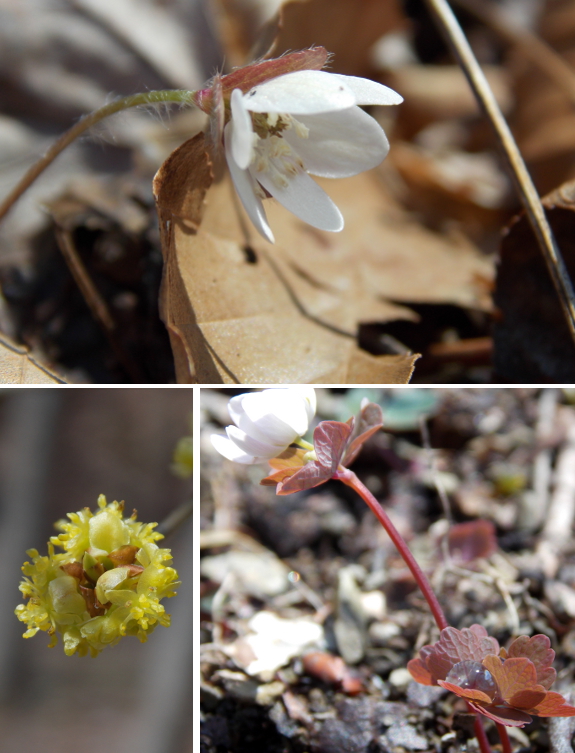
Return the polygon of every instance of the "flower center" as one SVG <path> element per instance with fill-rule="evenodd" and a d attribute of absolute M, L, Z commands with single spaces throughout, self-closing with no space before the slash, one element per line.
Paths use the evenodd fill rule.
<path fill-rule="evenodd" d="M 252 159 L 251 163 L 257 173 L 265 172 L 269 174 L 276 185 L 280 188 L 286 188 L 291 177 L 304 170 L 303 162 L 291 146 L 283 137 L 282 133 L 288 129 L 293 129 L 299 138 L 309 138 L 309 129 L 289 114 L 267 113 L 253 113 L 252 118 L 254 133 L 254 139 Z"/>

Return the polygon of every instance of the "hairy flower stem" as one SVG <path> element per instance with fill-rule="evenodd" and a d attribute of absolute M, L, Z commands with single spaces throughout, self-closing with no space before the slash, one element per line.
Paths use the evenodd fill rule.
<path fill-rule="evenodd" d="M 362 484 L 354 473 L 347 469 L 337 470 L 333 478 L 338 479 L 355 490 L 367 504 L 388 534 L 413 575 L 429 606 L 433 616 L 440 630 L 449 627 L 449 624 L 428 579 L 411 553 L 405 542 L 382 507 L 368 489 Z"/>
<path fill-rule="evenodd" d="M 0 204 L 0 221 L 5 216 L 14 204 L 36 179 L 54 160 L 60 153 L 76 139 L 95 124 L 107 117 L 123 110 L 142 105 L 172 102 L 189 105 L 193 104 L 193 96 L 194 92 L 186 90 L 159 90 L 150 92 L 140 93 L 117 99 L 102 107 L 84 116 L 71 128 L 62 135 L 48 150 L 44 156 L 34 163 L 15 187 Z"/>

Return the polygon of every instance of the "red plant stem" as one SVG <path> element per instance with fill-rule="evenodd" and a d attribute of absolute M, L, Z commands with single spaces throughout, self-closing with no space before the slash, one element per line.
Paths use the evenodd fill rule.
<path fill-rule="evenodd" d="M 483 724 L 481 717 L 477 713 L 476 715 L 474 727 L 476 737 L 478 741 L 481 753 L 491 753 L 491 749 Z M 471 713 L 475 713 L 469 706 L 468 708 Z M 506 751 L 505 753 L 511 753 Z"/>
<path fill-rule="evenodd" d="M 340 469 L 332 477 L 341 481 L 355 490 L 367 504 L 388 534 L 400 554 L 408 566 L 429 606 L 436 622 L 440 630 L 449 627 L 449 624 L 428 579 L 411 553 L 405 542 L 385 511 L 367 488 L 362 484 L 354 473 L 347 469 Z"/>
<path fill-rule="evenodd" d="M 503 753 L 512 753 L 512 749 L 509 737 L 505 726 L 499 723 L 496 723 L 497 730 L 502 744 L 503 749 Z"/>

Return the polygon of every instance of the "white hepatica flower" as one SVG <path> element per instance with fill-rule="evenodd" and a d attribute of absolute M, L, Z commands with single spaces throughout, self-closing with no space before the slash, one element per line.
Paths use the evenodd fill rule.
<path fill-rule="evenodd" d="M 240 89 L 233 90 L 230 103 L 232 116 L 224 131 L 226 158 L 235 187 L 251 220 L 259 232 L 270 242 L 275 242 L 261 200 L 269 193 L 301 220 L 319 229 L 337 232 L 343 229 L 344 221 L 339 209 L 310 176 L 337 178 L 351 176 L 375 167 L 384 159 L 389 150 L 389 143 L 383 130 L 376 121 L 361 109 L 358 105 L 393 105 L 403 101 L 401 96 L 389 88 L 367 79 L 313 70 L 302 70 L 279 76 L 254 87 L 244 95 Z"/>
<path fill-rule="evenodd" d="M 245 464 L 252 464 L 276 457 L 292 443 L 306 433 L 316 410 L 316 400 L 314 388 L 304 387 L 266 389 L 260 392 L 240 394 L 229 401 L 228 409 L 235 426 L 227 426 L 226 431 L 227 437 L 211 435 L 212 444 L 219 453 L 230 460 Z"/>

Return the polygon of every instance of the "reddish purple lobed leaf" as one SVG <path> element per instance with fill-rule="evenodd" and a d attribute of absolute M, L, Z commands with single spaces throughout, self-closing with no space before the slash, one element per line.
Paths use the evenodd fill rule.
<path fill-rule="evenodd" d="M 499 688 L 499 692 L 504 701 L 510 703 L 512 697 L 522 691 L 531 690 L 537 691 L 544 690 L 541 686 L 537 685 L 537 679 L 535 667 L 531 661 L 525 657 L 509 658 L 503 662 L 498 656 L 488 656 L 483 660 L 483 664 L 492 674 Z M 534 705 L 530 704 L 527 708 Z"/>
<path fill-rule="evenodd" d="M 410 660 L 407 665 L 407 668 L 414 680 L 420 684 L 431 686 L 436 684 L 433 677 L 427 668 L 421 657 Z"/>
<path fill-rule="evenodd" d="M 538 691 L 533 689 L 522 690 L 512 695 L 508 702 L 510 706 L 523 710 L 528 711 L 536 706 L 544 700 L 547 693 L 547 691 L 540 686 L 542 689 Z"/>
<path fill-rule="evenodd" d="M 546 693 L 544 700 L 538 704 L 536 708 L 530 710 L 530 712 L 541 717 L 568 717 L 575 716 L 575 707 L 566 703 L 562 695 L 551 691 Z"/>
<path fill-rule="evenodd" d="M 439 680 L 437 684 L 467 700 L 471 700 L 485 703 L 486 704 L 491 704 L 492 699 L 489 695 L 482 691 L 474 689 L 465 689 L 446 681 Z"/>
<path fill-rule="evenodd" d="M 346 447 L 352 428 L 349 424 L 333 421 L 323 421 L 314 429 L 313 442 L 318 464 L 330 471 L 330 477 L 337 469 Z"/>
<path fill-rule="evenodd" d="M 383 427 L 383 415 L 381 407 L 374 403 L 368 403 L 363 405 L 355 422 L 355 426 L 353 431 L 346 451 L 341 463 L 347 467 L 355 460 L 359 453 L 363 444 L 375 433 Z"/>
<path fill-rule="evenodd" d="M 531 722 L 533 718 L 521 710 L 514 709 L 509 707 L 497 706 L 492 705 L 485 707 L 473 701 L 469 701 L 470 707 L 477 712 L 491 719 L 496 722 L 506 726 L 513 726 L 522 727 Z"/>
<path fill-rule="evenodd" d="M 331 478 L 331 470 L 325 468 L 314 461 L 308 463 L 302 468 L 285 480 L 278 483 L 276 490 L 276 494 L 281 495 L 285 495 L 315 487 L 323 483 Z"/>
<path fill-rule="evenodd" d="M 532 715 L 544 717 L 566 717 L 575 716 L 575 707 L 568 704 L 560 694 L 548 690 L 549 686 L 554 677 L 554 670 L 549 665 L 554 656 L 549 639 L 542 635 L 531 637 L 523 636 L 513 641 L 508 652 L 499 649 L 499 644 L 494 638 L 490 638 L 482 626 L 474 625 L 463 629 L 447 628 L 441 632 L 440 640 L 435 644 L 422 647 L 419 658 L 409 662 L 408 668 L 415 680 L 426 685 L 440 685 L 465 700 L 473 710 L 503 725 L 521 727 L 532 721 Z M 486 672 L 481 674 L 481 665 Z"/>
<path fill-rule="evenodd" d="M 474 625 L 469 628 L 457 629 L 449 627 L 441 631 L 440 640 L 435 644 L 434 649 L 427 660 L 427 667 L 437 679 L 446 680 L 445 666 L 449 663 L 449 668 L 458 662 L 468 660 L 481 661 L 490 654 L 497 654 L 499 650 L 499 645 L 496 639 L 487 636 L 487 632 L 482 626 Z"/>
<path fill-rule="evenodd" d="M 555 658 L 555 654 L 554 650 L 550 648 L 550 639 L 545 635 L 539 634 L 532 637 L 524 636 L 520 636 L 511 643 L 507 652 L 508 658 L 515 658 L 524 657 L 530 660 L 534 664 L 537 674 L 537 682 L 548 690 L 556 679 L 556 672 L 551 666 Z"/>

